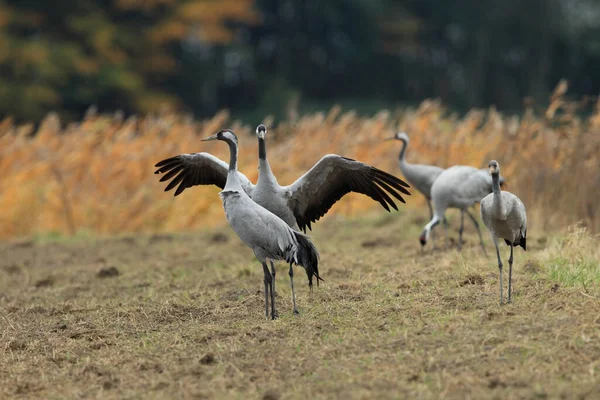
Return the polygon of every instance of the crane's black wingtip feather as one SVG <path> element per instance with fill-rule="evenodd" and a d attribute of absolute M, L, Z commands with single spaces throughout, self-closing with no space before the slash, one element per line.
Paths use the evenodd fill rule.
<path fill-rule="evenodd" d="M 376 172 L 377 175 L 387 178 L 388 182 L 392 184 L 394 184 L 405 187 L 406 188 L 410 188 L 410 185 L 405 181 L 387 172 L 382 170 L 375 167 L 372 167 Z"/>
<path fill-rule="evenodd" d="M 173 161 L 177 160 L 179 156 L 174 156 L 176 157 L 171 157 L 160 161 L 155 164 L 155 167 L 161 167 Z"/>

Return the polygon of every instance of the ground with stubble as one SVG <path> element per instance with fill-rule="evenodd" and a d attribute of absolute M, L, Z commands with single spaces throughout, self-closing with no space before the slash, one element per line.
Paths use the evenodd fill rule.
<path fill-rule="evenodd" d="M 491 240 L 485 231 L 489 259 L 482 256 L 471 226 L 467 225 L 467 243 L 463 251 L 429 249 L 422 254 L 417 236 L 425 222 L 420 213 L 375 214 L 368 218 L 349 220 L 334 216 L 316 224 L 312 236 L 321 254 L 320 272 L 325 281 L 309 295 L 305 273 L 297 268 L 296 283 L 300 316 L 293 316 L 286 263 L 278 263 L 277 287 L 279 320 L 265 319 L 262 268 L 229 227 L 199 233 L 110 238 L 45 238 L 0 244 L 0 398 L 238 398 L 401 398 L 600 398 L 600 292 L 595 285 L 572 285 L 549 265 L 552 235 L 529 231 L 528 252 L 515 251 L 514 304 L 499 306 L 498 273 Z M 457 214 L 452 214 L 451 240 L 457 237 Z M 508 248 L 502 245 L 503 257 L 508 258 Z"/>

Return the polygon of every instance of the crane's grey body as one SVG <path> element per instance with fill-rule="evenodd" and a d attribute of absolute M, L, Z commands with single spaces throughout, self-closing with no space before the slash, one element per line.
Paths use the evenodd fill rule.
<path fill-rule="evenodd" d="M 431 200 L 431 187 L 439 175 L 443 172 L 442 168 L 436 166 L 419 164 L 410 164 L 401 160 L 399 163 L 401 171 L 406 178 L 408 182 L 424 195 L 428 202 Z"/>
<path fill-rule="evenodd" d="M 276 273 L 272 263 L 273 260 L 284 260 L 290 264 L 289 272 L 292 289 L 293 311 L 297 313 L 293 280 L 292 263 L 302 265 L 306 270 L 311 288 L 313 275 L 317 277 L 317 285 L 320 278 L 318 271 L 318 251 L 306 236 L 299 232 L 293 230 L 280 218 L 251 199 L 242 185 L 243 180 L 237 170 L 237 138 L 233 132 L 228 130 L 223 130 L 215 135 L 202 140 L 221 140 L 227 142 L 230 148 L 231 158 L 224 187 L 220 194 L 227 219 L 230 225 L 243 242 L 251 248 L 263 267 L 265 290 L 265 313 L 269 317 L 269 291 L 271 302 L 271 318 L 276 319 L 274 280 Z M 267 266 L 267 261 L 271 262 L 271 272 Z M 211 158 L 205 156 L 204 161 Z"/>
<path fill-rule="evenodd" d="M 499 252 L 498 243 L 498 239 L 503 239 L 510 246 L 508 302 L 511 303 L 512 289 L 512 276 L 513 248 L 520 245 L 526 251 L 527 218 L 525 206 L 519 198 L 510 192 L 505 191 L 501 191 L 499 181 L 500 167 L 496 160 L 492 160 L 489 164 L 489 169 L 493 182 L 493 192 L 481 200 L 481 204 L 480 211 L 482 220 L 490 232 L 495 245 L 500 276 L 500 301 L 501 305 L 503 301 L 502 278 L 502 263 Z"/>
<path fill-rule="evenodd" d="M 426 225 L 419 239 L 423 247 L 429 238 L 431 230 L 445 218 L 445 211 L 449 208 L 458 208 L 461 212 L 461 226 L 459 230 L 459 247 L 462 243 L 462 235 L 464 224 L 464 214 L 466 213 L 474 224 L 477 230 L 484 253 L 486 252 L 478 222 L 475 218 L 468 210 L 469 207 L 479 202 L 488 194 L 492 192 L 492 178 L 483 170 L 468 166 L 453 166 L 443 171 L 434 182 L 431 189 L 431 193 L 434 209 L 434 215 L 430 222 Z"/>
<path fill-rule="evenodd" d="M 290 227 L 279 218 L 275 219 L 273 213 L 260 206 L 247 196 L 241 188 L 237 189 L 227 188 L 220 192 L 227 220 L 233 229 L 243 242 L 253 249 L 256 256 L 261 262 L 267 259 L 276 260 L 282 259 L 287 260 L 295 256 L 298 244 Z"/>

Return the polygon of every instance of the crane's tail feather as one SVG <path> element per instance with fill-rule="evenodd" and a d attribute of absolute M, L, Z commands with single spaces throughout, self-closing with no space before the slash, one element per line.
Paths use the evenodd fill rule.
<path fill-rule="evenodd" d="M 319 256 L 317 249 L 307 236 L 300 232 L 294 231 L 294 234 L 299 244 L 297 252 L 298 265 L 304 266 L 309 282 L 309 287 L 312 287 L 312 283 L 313 275 L 317 280 L 317 286 L 319 285 L 319 281 L 323 281 L 319 274 L 318 266 Z"/>
<path fill-rule="evenodd" d="M 526 252 L 526 237 L 522 237 L 520 240 L 519 244 Z"/>
<path fill-rule="evenodd" d="M 515 247 L 521 246 L 526 252 L 526 236 L 525 238 L 524 236 L 520 238 L 518 242 L 516 240 L 512 245 Z M 509 240 L 505 239 L 504 238 L 505 243 L 509 246 L 511 245 L 511 243 Z"/>

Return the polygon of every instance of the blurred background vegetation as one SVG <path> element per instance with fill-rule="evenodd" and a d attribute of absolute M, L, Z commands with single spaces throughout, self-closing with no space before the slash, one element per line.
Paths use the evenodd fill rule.
<path fill-rule="evenodd" d="M 200 117 L 211 116 L 224 107 L 242 119 L 257 119 L 269 114 L 290 119 L 292 113 L 322 109 L 336 103 L 368 113 L 378 109 L 419 103 L 425 98 L 438 98 L 457 111 L 494 105 L 501 111 L 514 112 L 522 110 L 524 98 L 543 105 L 561 77 L 570 81 L 569 94 L 579 98 L 600 92 L 600 2 L 591 0 L 188 0 L 0 0 L 0 114 L 13 116 L 17 121 L 38 121 L 54 109 L 65 120 L 79 120 L 90 105 L 96 105 L 101 112 L 121 110 L 125 115 L 158 111 L 165 106 Z"/>

